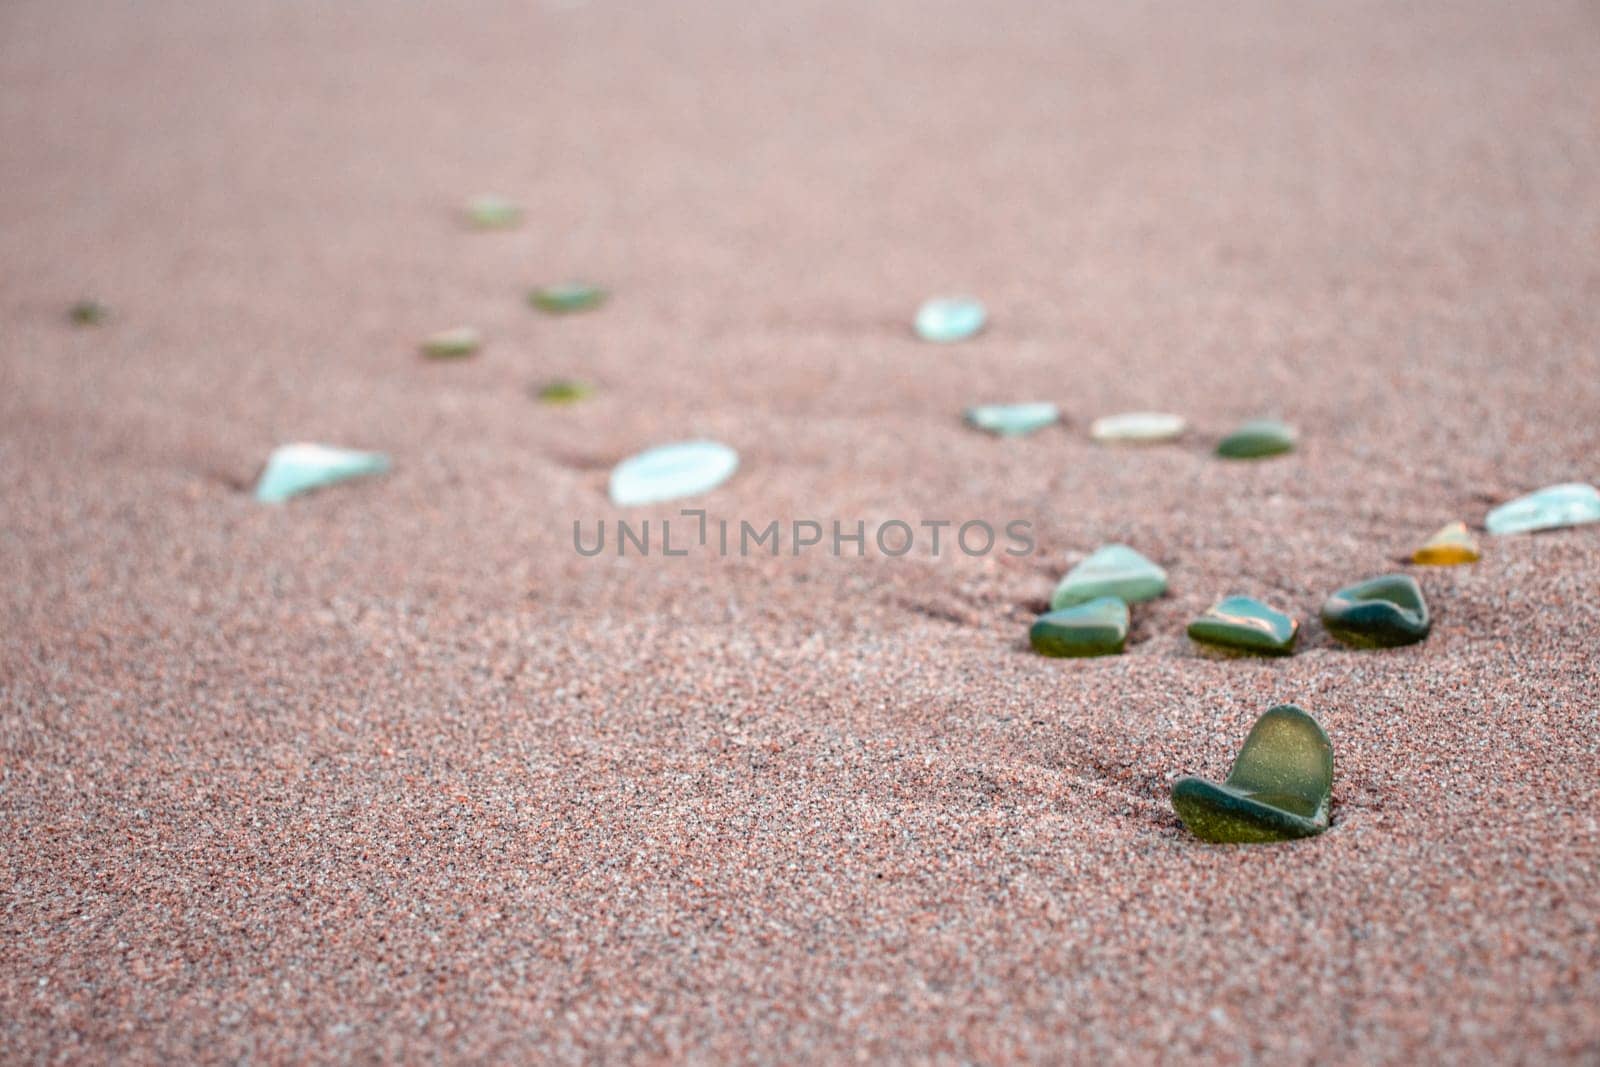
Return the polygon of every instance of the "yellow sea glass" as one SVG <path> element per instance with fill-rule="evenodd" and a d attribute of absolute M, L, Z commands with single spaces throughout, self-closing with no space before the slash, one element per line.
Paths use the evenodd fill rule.
<path fill-rule="evenodd" d="M 1475 562 L 1480 559 L 1480 549 L 1463 522 L 1453 522 L 1440 529 L 1422 546 L 1415 551 L 1412 558 L 1415 564 L 1441 566 L 1457 565 Z"/>

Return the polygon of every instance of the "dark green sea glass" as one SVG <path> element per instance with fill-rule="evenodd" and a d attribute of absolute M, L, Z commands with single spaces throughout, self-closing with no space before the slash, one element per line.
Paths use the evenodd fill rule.
<path fill-rule="evenodd" d="M 530 303 L 540 310 L 550 314 L 564 314 L 593 309 L 601 305 L 609 295 L 606 290 L 597 286 L 581 283 L 566 283 L 531 290 L 528 297 Z"/>
<path fill-rule="evenodd" d="M 1053 657 L 1087 657 L 1118 654 L 1124 649 L 1129 629 L 1129 613 L 1127 603 L 1115 597 L 1102 597 L 1078 605 L 1050 612 L 1039 617 L 1031 627 L 1029 637 L 1033 649 L 1043 655 Z"/>
<path fill-rule="evenodd" d="M 1217 455 L 1227 458 L 1263 458 L 1289 452 L 1296 446 L 1297 434 L 1293 427 L 1276 419 L 1254 419 L 1244 423 L 1220 441 L 1216 449 Z"/>
<path fill-rule="evenodd" d="M 1297 620 L 1249 597 L 1233 596 L 1219 601 L 1189 625 L 1187 632 L 1193 641 L 1235 651 L 1267 655 L 1289 655 L 1293 651 L 1298 632 Z"/>
<path fill-rule="evenodd" d="M 1426 638 L 1431 627 L 1430 614 L 1420 587 L 1411 576 L 1391 573 L 1338 590 L 1327 599 L 1321 609 L 1321 618 L 1328 631 L 1345 644 L 1362 648 L 1398 647 L 1418 642 Z"/>
<path fill-rule="evenodd" d="M 109 310 L 105 305 L 93 300 L 84 300 L 73 304 L 69 310 L 68 317 L 73 324 L 83 326 L 99 325 L 105 321 L 109 314 Z"/>
<path fill-rule="evenodd" d="M 1250 732 L 1224 783 L 1217 783 L 1197 777 L 1184 777 L 1174 784 L 1171 795 L 1174 808 L 1187 829 L 1202 840 L 1219 843 L 1268 843 L 1308 837 L 1323 833 L 1329 825 L 1333 763 L 1332 743 L 1314 718 L 1294 705 L 1279 705 L 1260 717 Z"/>

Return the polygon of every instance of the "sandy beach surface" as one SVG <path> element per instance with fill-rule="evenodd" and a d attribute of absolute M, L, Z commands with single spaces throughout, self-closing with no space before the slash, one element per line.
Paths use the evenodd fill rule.
<path fill-rule="evenodd" d="M 0 6 L 0 1051 L 6 1062 L 405 1061 L 838 1063 L 1059 1061 L 1594 1062 L 1600 1058 L 1600 527 L 1484 541 L 1477 566 L 1415 569 L 1437 619 L 1425 644 L 1381 653 L 1345 650 L 1314 619 L 1333 588 L 1394 569 L 1433 529 L 1545 484 L 1600 477 L 1600 17 L 1592 3 L 1108 4 L 498 2 L 9 0 Z M 879 555 L 579 556 L 571 526 L 615 519 L 606 472 L 642 447 L 705 436 L 739 449 L 741 471 L 692 505 L 734 522 L 1030 521 L 1036 553 Z M 1316 715 L 1336 747 L 1333 829 L 1298 844 L 1230 850 L 1190 838 L 1167 801 L 1179 775 L 1221 776 L 1257 714 L 1287 700 Z M 1024 635 L 1061 573 L 1103 541 L 1127 541 L 1170 570 L 1170 595 L 1138 607 L 1124 656 L 1067 662 L 1032 655 Z M 1308 621 L 1293 659 L 1218 660 L 1187 642 L 1186 621 L 1224 594 L 1260 595 Z M 247 491 L 272 447 L 301 439 L 388 452 L 394 473 L 270 507 Z M 1177 445 L 1117 452 L 1088 439 L 1094 416 L 1146 408 L 1184 413 L 1194 429 Z M 992 325 L 962 345 L 925 345 L 908 328 L 920 300 L 949 292 L 981 296 Z M 1271 462 L 1225 463 L 1209 449 L 1238 420 L 1265 412 L 1297 424 L 1303 447 Z M 969 403 L 1055 400 L 1067 425 L 1004 441 L 961 425 Z M 554 319 L 526 306 L 527 287 L 576 277 L 612 287 L 602 310 Z M 471 233 L 458 210 L 479 192 L 521 201 L 521 229 Z M 480 356 L 444 365 L 417 356 L 424 335 L 464 324 L 487 336 Z M 595 382 L 595 398 L 563 409 L 537 403 L 529 389 L 561 376 Z M 73 327 L 64 309 L 89 296 L 113 309 L 102 327 Z"/>

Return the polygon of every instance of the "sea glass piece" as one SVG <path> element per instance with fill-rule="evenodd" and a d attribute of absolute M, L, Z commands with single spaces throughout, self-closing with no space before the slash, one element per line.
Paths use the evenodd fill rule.
<path fill-rule="evenodd" d="M 1029 638 L 1032 648 L 1042 655 L 1053 657 L 1089 657 L 1118 654 L 1124 650 L 1129 628 L 1129 611 L 1126 602 L 1115 597 L 1102 597 L 1042 615 L 1030 627 Z"/>
<path fill-rule="evenodd" d="M 532 290 L 528 297 L 530 304 L 542 311 L 552 314 L 565 314 L 598 308 L 607 298 L 608 292 L 604 288 L 590 284 L 573 282 L 543 287 Z"/>
<path fill-rule="evenodd" d="M 659 446 L 633 456 L 616 466 L 610 475 L 609 494 L 612 502 L 620 506 L 635 506 L 697 495 L 711 490 L 726 481 L 737 469 L 739 460 L 735 450 L 717 442 L 701 440 Z"/>
<path fill-rule="evenodd" d="M 388 457 L 380 453 L 358 451 L 312 443 L 297 443 L 277 447 L 271 454 L 255 489 L 255 499 L 264 502 L 280 502 L 309 491 L 359 477 L 383 473 L 391 469 Z"/>
<path fill-rule="evenodd" d="M 1264 713 L 1252 728 L 1224 783 L 1186 776 L 1175 783 L 1171 793 L 1173 806 L 1186 828 L 1197 837 L 1214 843 L 1269 843 L 1310 837 L 1324 832 L 1329 826 L 1333 764 L 1332 744 L 1316 720 L 1295 705 L 1280 705 Z"/>
<path fill-rule="evenodd" d="M 1056 423 L 1060 417 L 1059 409 L 1055 404 L 1044 402 L 998 405 L 984 405 L 968 408 L 965 414 L 966 421 L 974 427 L 1002 436 L 1022 436 Z"/>
<path fill-rule="evenodd" d="M 1276 419 L 1253 419 L 1243 423 L 1219 442 L 1216 449 L 1217 455 L 1228 458 L 1263 458 L 1289 452 L 1294 448 L 1297 442 L 1297 433 L 1293 427 Z"/>
<path fill-rule="evenodd" d="M 914 322 L 915 333 L 923 340 L 938 343 L 953 343 L 971 338 L 983 328 L 987 319 L 986 309 L 978 300 L 966 297 L 928 299 L 917 311 Z"/>
<path fill-rule="evenodd" d="M 83 326 L 101 325 L 109 315 L 109 310 L 106 306 L 95 300 L 82 300 L 75 303 L 69 308 L 68 317 L 73 324 Z"/>
<path fill-rule="evenodd" d="M 459 327 L 436 333 L 425 339 L 421 346 L 423 354 L 432 359 L 455 359 L 473 355 L 481 346 L 483 341 L 481 333 L 472 327 Z"/>
<path fill-rule="evenodd" d="M 1544 488 L 1504 504 L 1490 511 L 1485 521 L 1490 534 L 1501 535 L 1557 528 L 1600 521 L 1600 491 L 1591 485 L 1583 483 L 1565 483 Z"/>
<path fill-rule="evenodd" d="M 1480 560 L 1480 549 L 1463 522 L 1453 522 L 1443 527 L 1413 553 L 1413 563 L 1421 565 L 1445 566 L 1471 563 Z"/>
<path fill-rule="evenodd" d="M 1109 544 L 1099 548 L 1067 573 L 1051 596 L 1051 609 L 1056 610 L 1102 597 L 1110 596 L 1132 603 L 1154 599 L 1166 592 L 1168 581 L 1166 571 L 1129 546 L 1121 544 Z"/>
<path fill-rule="evenodd" d="M 474 198 L 467 203 L 464 213 L 468 223 L 475 228 L 488 230 L 514 228 L 520 224 L 523 214 L 521 206 L 512 200 L 499 196 L 485 195 Z"/>
<path fill-rule="evenodd" d="M 1234 651 L 1270 655 L 1287 655 L 1292 653 L 1298 633 L 1298 621 L 1258 600 L 1242 596 L 1231 596 L 1218 601 L 1189 625 L 1187 633 L 1192 640 Z"/>
<path fill-rule="evenodd" d="M 1151 444 L 1174 440 L 1185 432 L 1187 424 L 1183 417 L 1173 414 L 1153 412 L 1132 412 L 1098 418 L 1091 424 L 1090 433 L 1095 441 L 1105 444 Z"/>
<path fill-rule="evenodd" d="M 549 382 L 539 388 L 536 393 L 537 399 L 547 404 L 558 405 L 574 404 L 589 397 L 594 391 L 592 386 L 582 381 L 563 379 Z"/>
<path fill-rule="evenodd" d="M 1346 644 L 1361 648 L 1396 647 L 1419 642 L 1428 635 L 1431 625 L 1430 615 L 1421 588 L 1413 578 L 1404 574 L 1391 574 L 1367 580 L 1337 591 L 1326 600 L 1321 609 L 1321 618 L 1328 631 Z"/>

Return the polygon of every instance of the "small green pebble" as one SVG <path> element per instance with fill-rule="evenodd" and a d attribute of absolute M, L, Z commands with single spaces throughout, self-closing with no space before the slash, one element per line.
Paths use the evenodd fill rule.
<path fill-rule="evenodd" d="M 421 346 L 423 354 L 432 359 L 453 359 L 466 357 L 476 353 L 484 341 L 480 332 L 470 327 L 459 327 L 434 334 L 427 338 Z"/>
<path fill-rule="evenodd" d="M 1218 443 L 1215 453 L 1221 457 L 1243 459 L 1264 458 L 1292 451 L 1297 443 L 1297 433 L 1294 428 L 1283 422 L 1272 419 L 1256 419 L 1245 422 Z"/>
<path fill-rule="evenodd" d="M 601 287 L 579 283 L 566 283 L 532 290 L 528 297 L 530 304 L 542 311 L 552 314 L 563 314 L 593 309 L 601 305 L 608 298 L 608 292 Z"/>
<path fill-rule="evenodd" d="M 573 380 L 556 380 L 544 385 L 537 390 L 536 396 L 542 402 L 554 405 L 563 405 L 576 403 L 587 398 L 593 394 L 594 388 L 587 383 Z"/>
<path fill-rule="evenodd" d="M 469 224 L 475 228 L 488 230 L 514 228 L 520 224 L 522 217 L 522 207 L 509 199 L 496 196 L 482 196 L 469 201 L 465 209 L 465 217 Z"/>
<path fill-rule="evenodd" d="M 1280 705 L 1263 714 L 1253 727 L 1223 784 L 1196 777 L 1179 778 L 1171 790 L 1172 805 L 1188 831 L 1208 842 L 1237 844 L 1278 842 L 1316 836 L 1329 828 L 1333 762 L 1333 748 L 1325 732 L 1312 717 L 1294 705 Z"/>
<path fill-rule="evenodd" d="M 109 315 L 109 309 L 104 305 L 94 300 L 83 300 L 72 305 L 68 314 L 72 324 L 85 326 L 102 324 Z"/>
<path fill-rule="evenodd" d="M 1130 618 L 1127 604 L 1117 597 L 1103 597 L 1041 615 L 1031 626 L 1029 634 L 1030 645 L 1037 652 L 1048 657 L 1091 657 L 1117 654 L 1123 651 L 1128 634 Z"/>

